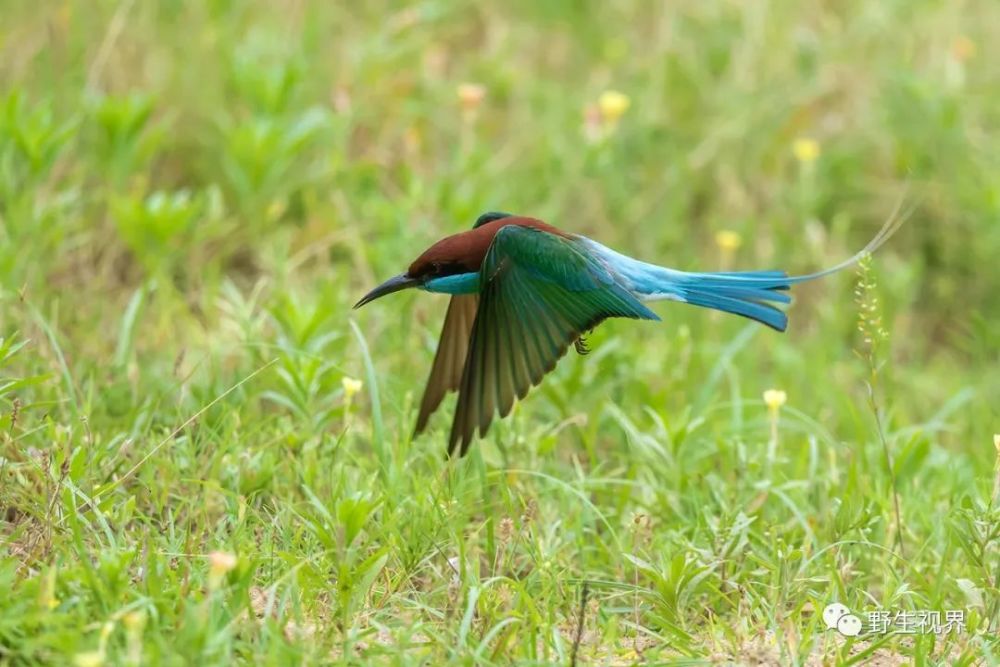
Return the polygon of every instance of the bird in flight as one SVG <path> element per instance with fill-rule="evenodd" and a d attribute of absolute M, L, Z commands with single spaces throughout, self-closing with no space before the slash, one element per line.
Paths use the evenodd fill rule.
<path fill-rule="evenodd" d="M 471 230 L 443 238 L 421 254 L 403 273 L 382 283 L 357 302 L 355 309 L 388 294 L 409 288 L 451 295 L 440 340 L 420 406 L 415 432 L 419 434 L 448 392 L 457 390 L 459 395 L 449 439 L 448 453 L 465 455 L 476 434 L 484 436 L 495 416 L 506 417 L 516 400 L 523 398 L 531 387 L 537 385 L 573 344 L 580 354 L 588 352 L 583 336 L 609 317 L 660 320 L 645 303 L 669 299 L 747 317 L 779 331 L 786 330 L 787 314 L 774 305 L 792 301 L 786 292 L 794 284 L 816 279 L 848 267 L 883 244 L 902 223 L 897 210 L 863 250 L 835 267 L 807 275 L 791 276 L 776 270 L 703 273 L 685 272 L 632 259 L 584 236 L 563 231 L 534 218 L 493 211 L 479 216 Z"/>

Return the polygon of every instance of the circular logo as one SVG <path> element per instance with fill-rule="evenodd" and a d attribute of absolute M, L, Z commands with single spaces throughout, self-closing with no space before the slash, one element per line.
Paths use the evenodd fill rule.
<path fill-rule="evenodd" d="M 862 622 L 860 618 L 852 614 L 848 613 L 848 614 L 841 616 L 837 623 L 837 630 L 842 634 L 849 637 L 857 637 L 861 632 L 862 626 Z"/>
<path fill-rule="evenodd" d="M 850 610 L 844 605 L 836 602 L 827 605 L 822 614 L 824 622 L 828 629 L 837 629 L 839 620 L 845 616 L 850 615 Z"/>

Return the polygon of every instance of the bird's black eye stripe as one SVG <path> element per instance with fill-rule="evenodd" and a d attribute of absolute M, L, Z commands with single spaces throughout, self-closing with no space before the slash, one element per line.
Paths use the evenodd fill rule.
<path fill-rule="evenodd" d="M 440 277 L 452 275 L 463 272 L 463 270 L 460 264 L 452 262 L 436 262 L 431 264 L 431 275 L 435 277 Z"/>

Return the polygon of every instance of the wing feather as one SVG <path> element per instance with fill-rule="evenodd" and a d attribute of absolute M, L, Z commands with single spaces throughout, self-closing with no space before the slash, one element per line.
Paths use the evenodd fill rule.
<path fill-rule="evenodd" d="M 537 229 L 511 225 L 499 229 L 480 268 L 480 295 L 459 387 L 459 397 L 449 442 L 449 454 L 457 450 L 464 455 L 476 434 L 484 435 L 496 415 L 507 416 L 517 398 L 521 398 L 549 372 L 579 336 L 609 317 L 659 319 L 627 290 L 610 270 L 573 239 Z"/>
<path fill-rule="evenodd" d="M 469 342 L 477 308 L 478 295 L 457 295 L 450 299 L 434 360 L 422 398 L 414 435 L 421 433 L 426 427 L 430 417 L 440 404 L 447 393 L 459 388 L 467 354 Z"/>

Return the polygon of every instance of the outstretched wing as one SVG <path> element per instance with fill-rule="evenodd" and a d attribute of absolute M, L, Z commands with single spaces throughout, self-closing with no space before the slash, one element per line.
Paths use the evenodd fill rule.
<path fill-rule="evenodd" d="M 414 432 L 415 436 L 421 433 L 426 427 L 430 417 L 436 410 L 448 392 L 459 388 L 478 300 L 477 295 L 460 295 L 451 297 L 442 329 L 437 350 L 423 395 Z M 491 211 L 480 215 L 473 225 L 473 229 L 502 218 L 511 217 L 510 213 Z"/>
<path fill-rule="evenodd" d="M 605 265 L 576 240 L 533 228 L 511 225 L 497 231 L 480 270 L 480 295 L 459 390 L 459 397 L 449 442 L 450 455 L 457 447 L 465 455 L 477 429 L 483 436 L 495 415 L 507 416 L 516 398 L 521 398 L 551 370 L 573 342 L 583 333 L 609 317 L 623 317 L 654 320 L 659 318 L 623 287 Z"/>
<path fill-rule="evenodd" d="M 478 302 L 477 294 L 451 296 L 434 360 L 421 402 L 414 435 L 421 433 L 425 429 L 431 415 L 437 408 L 447 393 L 459 388 Z"/>

